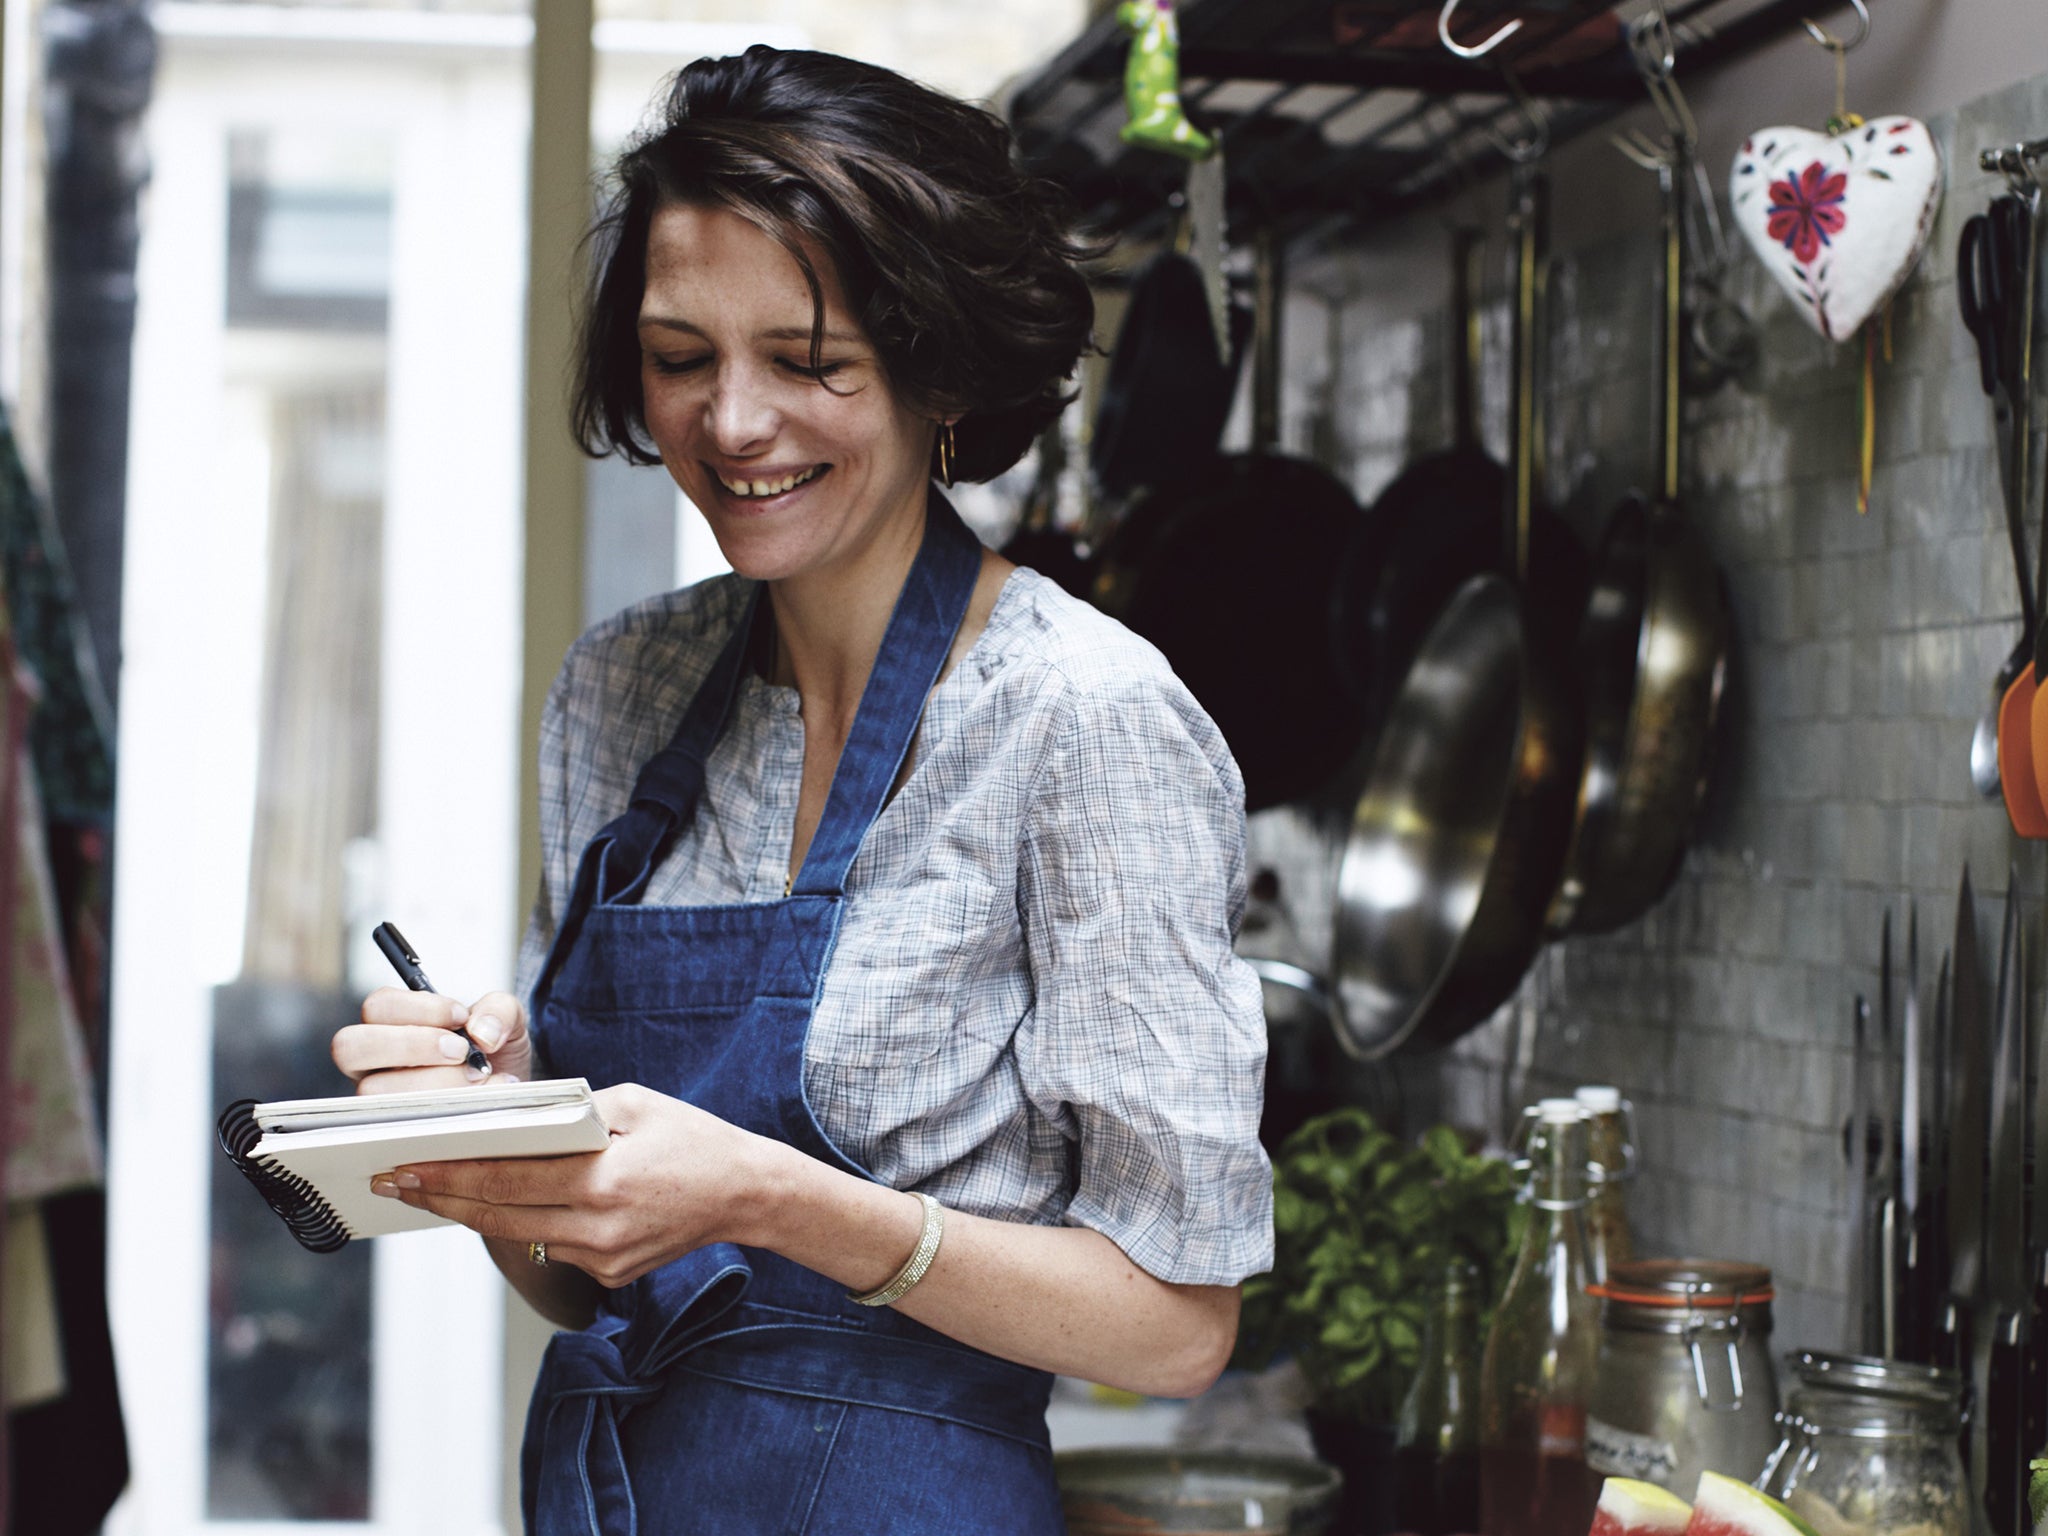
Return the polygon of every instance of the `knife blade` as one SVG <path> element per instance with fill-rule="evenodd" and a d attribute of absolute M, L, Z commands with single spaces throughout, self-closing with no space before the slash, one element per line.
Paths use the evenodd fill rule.
<path fill-rule="evenodd" d="M 2025 1265 L 2024 1115 L 2027 1064 L 2024 1007 L 2026 979 L 2024 936 L 2017 926 L 2017 885 L 2008 888 L 2002 955 L 2009 953 L 2009 967 L 2002 960 L 2000 990 L 2002 999 L 1993 1072 L 1993 1121 L 1989 1151 L 1989 1192 L 1984 1222 L 1986 1248 L 1985 1277 L 1994 1305 L 1982 1412 L 1985 1425 L 1985 1510 L 1995 1532 L 2020 1530 L 2026 1472 L 2024 1361 L 2030 1334 L 2028 1312 L 2032 1289 Z"/>
<path fill-rule="evenodd" d="M 1944 951 L 1938 967 L 1928 1039 L 1925 1091 L 1926 1116 L 1922 1142 L 1921 1209 L 1916 1228 L 1918 1261 L 1915 1274 L 1917 1363 L 1934 1364 L 1950 1269 L 1947 1241 L 1947 1192 L 1943 1182 L 1945 1151 L 1950 1131 L 1947 1113 L 1949 1098 L 1948 1065 L 1952 1058 L 1950 997 L 1952 956 Z"/>
<path fill-rule="evenodd" d="M 1845 1160 L 1847 1164 L 1850 1224 L 1849 1252 L 1848 1336 L 1845 1348 L 1856 1354 L 1869 1354 L 1875 1329 L 1871 1221 L 1872 1191 L 1871 1181 L 1872 1083 L 1870 1041 L 1871 1009 L 1867 998 L 1859 993 L 1854 1000 L 1852 1019 L 1853 1051 L 1850 1115 L 1845 1132 Z"/>
<path fill-rule="evenodd" d="M 2022 1423 L 2024 1442 L 2030 1454 L 2037 1453 L 2048 1438 L 2048 1328 L 2042 1321 L 2048 1301 L 2048 1070 L 2043 1070 L 2048 1054 L 2044 1054 L 2043 1020 L 2027 1008 L 2026 1040 L 2032 1092 L 2026 1127 L 2027 1149 L 2023 1167 L 2028 1187 L 2028 1212 L 2026 1232 L 2026 1263 L 2030 1290 L 2027 1307 L 2032 1327 L 2024 1366 L 2026 1409 Z"/>
<path fill-rule="evenodd" d="M 1901 1080 L 1898 1104 L 1899 1145 L 1894 1194 L 1897 1203 L 1894 1260 L 1897 1273 L 1893 1339 L 1896 1358 L 1919 1362 L 1926 1357 L 1920 1329 L 1921 1304 L 1920 1269 L 1923 1084 L 1925 1041 L 1919 1002 L 1919 964 L 1917 904 L 1909 898 L 1901 1042 Z"/>
<path fill-rule="evenodd" d="M 1892 915 L 1887 909 L 1881 927 L 1878 1004 L 1873 1045 L 1872 1122 L 1873 1165 L 1869 1179 L 1872 1204 L 1872 1291 L 1875 1318 L 1866 1352 L 1888 1359 L 1896 1358 L 1896 1278 L 1897 1250 L 1892 1240 L 1896 1232 L 1896 1126 L 1893 1116 L 1899 1093 L 1898 1068 L 1892 1018 L 1893 1000 Z"/>
<path fill-rule="evenodd" d="M 1985 1001 L 1977 936 L 1974 891 L 1969 870 L 1965 866 L 1959 895 L 1952 952 L 1947 1127 L 1943 1150 L 1946 1243 L 1948 1267 L 1943 1323 L 1935 1343 L 1936 1364 L 1967 1371 L 1972 1358 L 1973 1334 L 1970 1324 L 1979 1299 L 1982 1269 L 1982 1227 L 1985 1198 L 1985 1144 L 1989 1091 L 1987 1071 Z M 2005 978 L 2001 959 L 2000 985 Z"/>

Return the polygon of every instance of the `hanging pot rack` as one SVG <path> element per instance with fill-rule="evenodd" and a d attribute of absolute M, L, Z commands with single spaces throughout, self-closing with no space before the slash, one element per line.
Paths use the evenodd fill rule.
<path fill-rule="evenodd" d="M 1616 116 L 1645 99 L 1626 35 L 1628 21 L 1652 7 L 1638 0 L 1617 7 L 1599 0 L 1220 0 L 1183 0 L 1178 11 L 1182 97 L 1191 116 L 1221 135 L 1231 207 L 1290 239 L 1315 226 L 1376 223 L 1424 207 L 1500 170 L 1533 140 L 1560 143 Z M 1027 165 L 1073 191 L 1088 222 L 1108 233 L 1140 237 L 1157 233 L 1184 180 L 1185 166 L 1170 156 L 1120 143 L 1123 71 L 1129 36 L 1112 13 L 1099 17 L 1048 63 L 1013 86 L 1006 108 Z M 1685 78 L 1733 61 L 1814 17 L 1845 9 L 1848 0 L 1666 0 L 1674 74 Z"/>

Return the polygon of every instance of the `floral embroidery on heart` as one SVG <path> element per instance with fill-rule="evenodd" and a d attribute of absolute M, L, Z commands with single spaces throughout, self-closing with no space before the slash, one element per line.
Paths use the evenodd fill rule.
<path fill-rule="evenodd" d="M 1824 165 L 1815 161 L 1803 171 L 1770 184 L 1768 191 L 1771 207 L 1766 226 L 1771 237 L 1783 243 L 1801 264 L 1811 264 L 1827 244 L 1846 227 L 1846 215 L 1842 207 L 1849 181 L 1843 172 L 1829 173 Z"/>
<path fill-rule="evenodd" d="M 1925 244 L 1940 197 L 1941 155 L 1924 124 L 1906 117 L 1887 117 L 1828 134 L 1784 125 L 1762 130 L 1743 143 L 1731 166 L 1730 204 L 1737 225 L 1773 280 L 1794 300 L 1800 316 L 1831 341 L 1853 335 L 1905 281 Z"/>

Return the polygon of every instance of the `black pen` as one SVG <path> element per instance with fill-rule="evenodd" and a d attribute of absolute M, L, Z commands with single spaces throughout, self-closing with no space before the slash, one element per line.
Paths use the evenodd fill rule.
<path fill-rule="evenodd" d="M 428 992 L 434 990 L 419 962 L 418 955 L 393 924 L 387 921 L 379 924 L 372 932 L 373 940 L 407 987 L 413 991 Z M 471 1070 L 488 1077 L 492 1069 L 489 1060 L 466 1029 L 457 1029 L 469 1047 L 465 1065 Z"/>

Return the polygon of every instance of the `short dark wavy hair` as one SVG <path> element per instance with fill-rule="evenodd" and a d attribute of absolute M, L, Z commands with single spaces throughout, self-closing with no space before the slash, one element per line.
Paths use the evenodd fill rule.
<path fill-rule="evenodd" d="M 912 408 L 934 415 L 957 413 L 953 478 L 984 481 L 1012 467 L 1066 404 L 1066 381 L 1090 345 L 1094 305 L 1079 266 L 1103 248 L 1080 231 L 1065 191 L 1023 172 L 1012 160 L 1010 134 L 999 118 L 876 66 L 827 54 L 755 46 L 739 56 L 696 61 L 675 74 L 651 120 L 619 156 L 607 206 L 591 234 L 593 276 L 578 346 L 571 424 L 585 453 L 659 463 L 644 421 L 637 319 L 644 288 L 647 238 L 656 210 L 679 202 L 724 207 L 750 220 L 792 254 L 810 286 L 814 308 L 811 362 L 819 360 L 824 297 L 807 248 L 826 255 L 892 386 Z"/>

